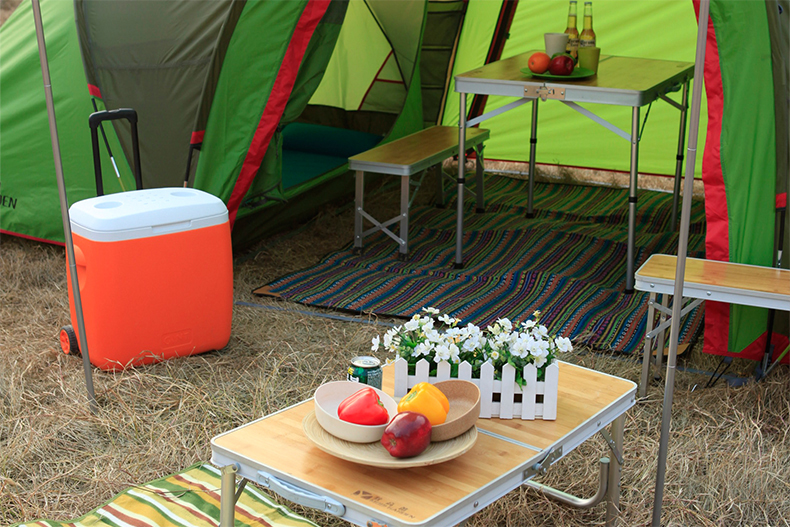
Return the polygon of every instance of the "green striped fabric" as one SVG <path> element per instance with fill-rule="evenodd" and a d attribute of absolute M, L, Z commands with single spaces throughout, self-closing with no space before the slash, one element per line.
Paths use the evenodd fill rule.
<path fill-rule="evenodd" d="M 115 496 L 111 501 L 78 519 L 65 522 L 42 520 L 18 524 L 13 527 L 215 527 L 219 525 L 220 509 L 220 471 L 212 466 L 198 463 L 181 472 L 143 485 L 132 487 Z M 235 516 L 235 527 L 318 527 L 316 524 L 294 513 L 286 507 L 279 505 L 251 485 L 247 485 L 236 503 Z"/>

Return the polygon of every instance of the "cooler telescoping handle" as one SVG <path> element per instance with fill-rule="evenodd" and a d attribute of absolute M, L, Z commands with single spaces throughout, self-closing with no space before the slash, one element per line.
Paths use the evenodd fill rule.
<path fill-rule="evenodd" d="M 141 168 L 137 125 L 138 119 L 136 111 L 130 108 L 122 108 L 120 109 L 100 111 L 92 113 L 89 117 L 89 124 L 91 131 L 91 137 L 93 153 L 97 195 L 100 196 L 104 195 L 103 187 L 98 136 L 98 129 L 102 122 L 122 119 L 126 119 L 131 123 L 133 158 L 134 165 L 133 168 L 137 191 L 142 189 Z"/>

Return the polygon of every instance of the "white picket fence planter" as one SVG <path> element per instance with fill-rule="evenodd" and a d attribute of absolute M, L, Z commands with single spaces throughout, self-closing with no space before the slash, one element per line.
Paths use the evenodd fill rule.
<path fill-rule="evenodd" d="M 494 380 L 494 367 L 489 362 L 482 365 L 479 379 L 472 379 L 472 367 L 466 360 L 458 365 L 458 378 L 471 381 L 480 388 L 481 395 L 480 418 L 498 417 L 504 419 L 520 418 L 526 420 L 542 419 L 555 421 L 557 412 L 558 372 L 560 371 L 556 360 L 546 368 L 545 381 L 537 382 L 537 368 L 532 364 L 525 366 L 523 373 L 525 384 L 523 390 L 515 381 L 515 368 L 509 365 L 503 367 L 502 380 Z M 438 363 L 436 376 L 429 376 L 430 363 L 423 358 L 416 364 L 415 375 L 408 375 L 408 362 L 399 356 L 393 364 L 395 377 L 394 393 L 396 400 L 405 395 L 411 387 L 420 382 L 437 382 L 450 379 L 450 364 L 445 361 Z M 538 396 L 543 396 L 540 403 Z M 496 393 L 499 400 L 495 401 Z"/>

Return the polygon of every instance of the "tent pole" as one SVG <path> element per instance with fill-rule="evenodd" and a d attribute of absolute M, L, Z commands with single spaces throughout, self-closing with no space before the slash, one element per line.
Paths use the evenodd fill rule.
<path fill-rule="evenodd" d="M 55 113 L 47 55 L 39 0 L 32 0 L 32 5 L 45 93 L 54 161 L 59 194 L 68 263 L 70 271 L 72 288 L 84 370 L 91 411 L 96 414 L 98 410 L 94 392 L 92 374 L 84 325 L 83 314 L 71 231 L 66 193 Z"/>
<path fill-rule="evenodd" d="M 694 77 L 687 156 L 678 247 L 677 267 L 675 277 L 674 296 L 665 387 L 662 415 L 662 420 L 657 467 L 656 485 L 652 521 L 652 527 L 660 527 L 661 515 L 672 407 L 678 343 L 687 252 L 693 186 L 700 115 L 700 103 L 702 95 L 710 0 L 701 0 L 699 8 Z"/>

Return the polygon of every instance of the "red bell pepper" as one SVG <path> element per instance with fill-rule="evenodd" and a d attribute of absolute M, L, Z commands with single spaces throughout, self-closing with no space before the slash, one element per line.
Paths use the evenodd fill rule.
<path fill-rule="evenodd" d="M 387 410 L 374 389 L 370 387 L 366 387 L 356 392 L 342 401 L 338 407 L 338 416 L 341 420 L 362 425 L 380 425 L 389 423 L 389 415 Z"/>

